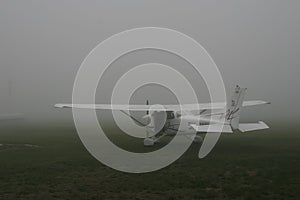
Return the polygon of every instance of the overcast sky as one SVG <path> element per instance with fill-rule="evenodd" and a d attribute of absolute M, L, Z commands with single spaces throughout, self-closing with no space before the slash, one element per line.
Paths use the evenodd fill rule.
<path fill-rule="evenodd" d="M 177 30 L 192 37 L 205 47 L 221 71 L 225 84 L 229 96 L 235 85 L 239 84 L 248 88 L 246 99 L 259 99 L 271 101 L 272 105 L 265 108 L 246 109 L 251 119 L 277 123 L 298 122 L 300 95 L 299 91 L 300 81 L 300 2 L 296 0 L 285 1 L 279 0 L 263 1 L 259 0 L 227 1 L 209 0 L 205 1 L 153 0 L 109 0 L 105 1 L 53 0 L 1 0 L 0 5 L 0 113 L 17 112 L 24 113 L 27 119 L 33 122 L 50 121 L 57 123 L 71 118 L 70 110 L 59 111 L 53 108 L 54 103 L 65 102 L 71 102 L 73 81 L 83 59 L 97 44 L 114 34 L 128 29 L 149 26 L 165 27 Z M 129 68 L 135 65 L 150 62 L 162 62 L 181 69 L 185 73 L 189 73 L 189 66 L 179 59 L 165 53 L 154 51 L 134 52 L 126 58 L 121 59 L 114 63 L 115 67 L 122 66 Z M 203 81 L 199 80 L 198 96 L 203 97 L 200 101 L 209 100 Z M 116 74 L 111 77 L 117 79 Z"/>

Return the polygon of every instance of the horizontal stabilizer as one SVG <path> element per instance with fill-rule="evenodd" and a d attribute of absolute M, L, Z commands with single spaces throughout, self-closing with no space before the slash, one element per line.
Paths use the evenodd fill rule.
<path fill-rule="evenodd" d="M 233 132 L 230 126 L 231 125 L 224 125 L 223 127 L 223 131 L 222 128 L 221 130 L 222 126 L 221 124 L 213 124 L 209 126 L 210 125 L 202 125 L 198 126 L 194 124 L 192 124 L 191 127 L 198 132 L 220 132 L 218 131 L 222 130 L 222 132 L 227 133 L 231 133 Z M 210 126 L 210 130 L 209 128 Z"/>
<path fill-rule="evenodd" d="M 257 123 L 241 123 L 240 122 L 239 127 L 238 129 L 242 132 L 246 132 L 250 131 L 261 130 L 269 128 L 264 122 L 260 121 Z"/>
<path fill-rule="evenodd" d="M 270 102 L 259 100 L 252 100 L 250 101 L 244 101 L 242 105 L 244 107 L 256 106 L 261 105 L 272 104 Z"/>

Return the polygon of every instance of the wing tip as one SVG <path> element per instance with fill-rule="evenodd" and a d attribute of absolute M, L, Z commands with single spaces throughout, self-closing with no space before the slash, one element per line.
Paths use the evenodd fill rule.
<path fill-rule="evenodd" d="M 271 104 L 271 102 L 270 101 L 258 100 L 262 103 L 260 104 Z M 258 103 L 258 105 L 259 105 L 259 104 Z"/>
<path fill-rule="evenodd" d="M 266 123 L 262 121 L 257 121 L 265 128 L 263 129 L 267 129 L 270 128 Z"/>
<path fill-rule="evenodd" d="M 55 104 L 54 107 L 57 108 L 64 108 L 65 107 L 64 104 Z"/>

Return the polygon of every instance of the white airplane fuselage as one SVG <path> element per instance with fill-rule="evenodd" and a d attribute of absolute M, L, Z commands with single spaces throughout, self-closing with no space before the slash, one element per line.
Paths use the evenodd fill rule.
<path fill-rule="evenodd" d="M 184 115 L 172 114 L 170 119 L 169 115 L 167 118 L 164 126 L 164 130 L 166 134 L 166 135 L 185 134 L 193 134 L 196 132 L 195 131 L 191 126 L 191 124 L 200 125 L 209 125 L 209 120 L 211 119 L 204 117 L 199 116 L 201 115 L 192 115 L 186 114 Z"/>

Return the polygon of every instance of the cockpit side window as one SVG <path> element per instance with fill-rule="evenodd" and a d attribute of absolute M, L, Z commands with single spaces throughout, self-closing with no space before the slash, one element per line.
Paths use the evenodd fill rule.
<path fill-rule="evenodd" d="M 170 111 L 171 112 L 167 112 L 167 119 L 174 119 L 175 117 L 174 112 Z"/>

